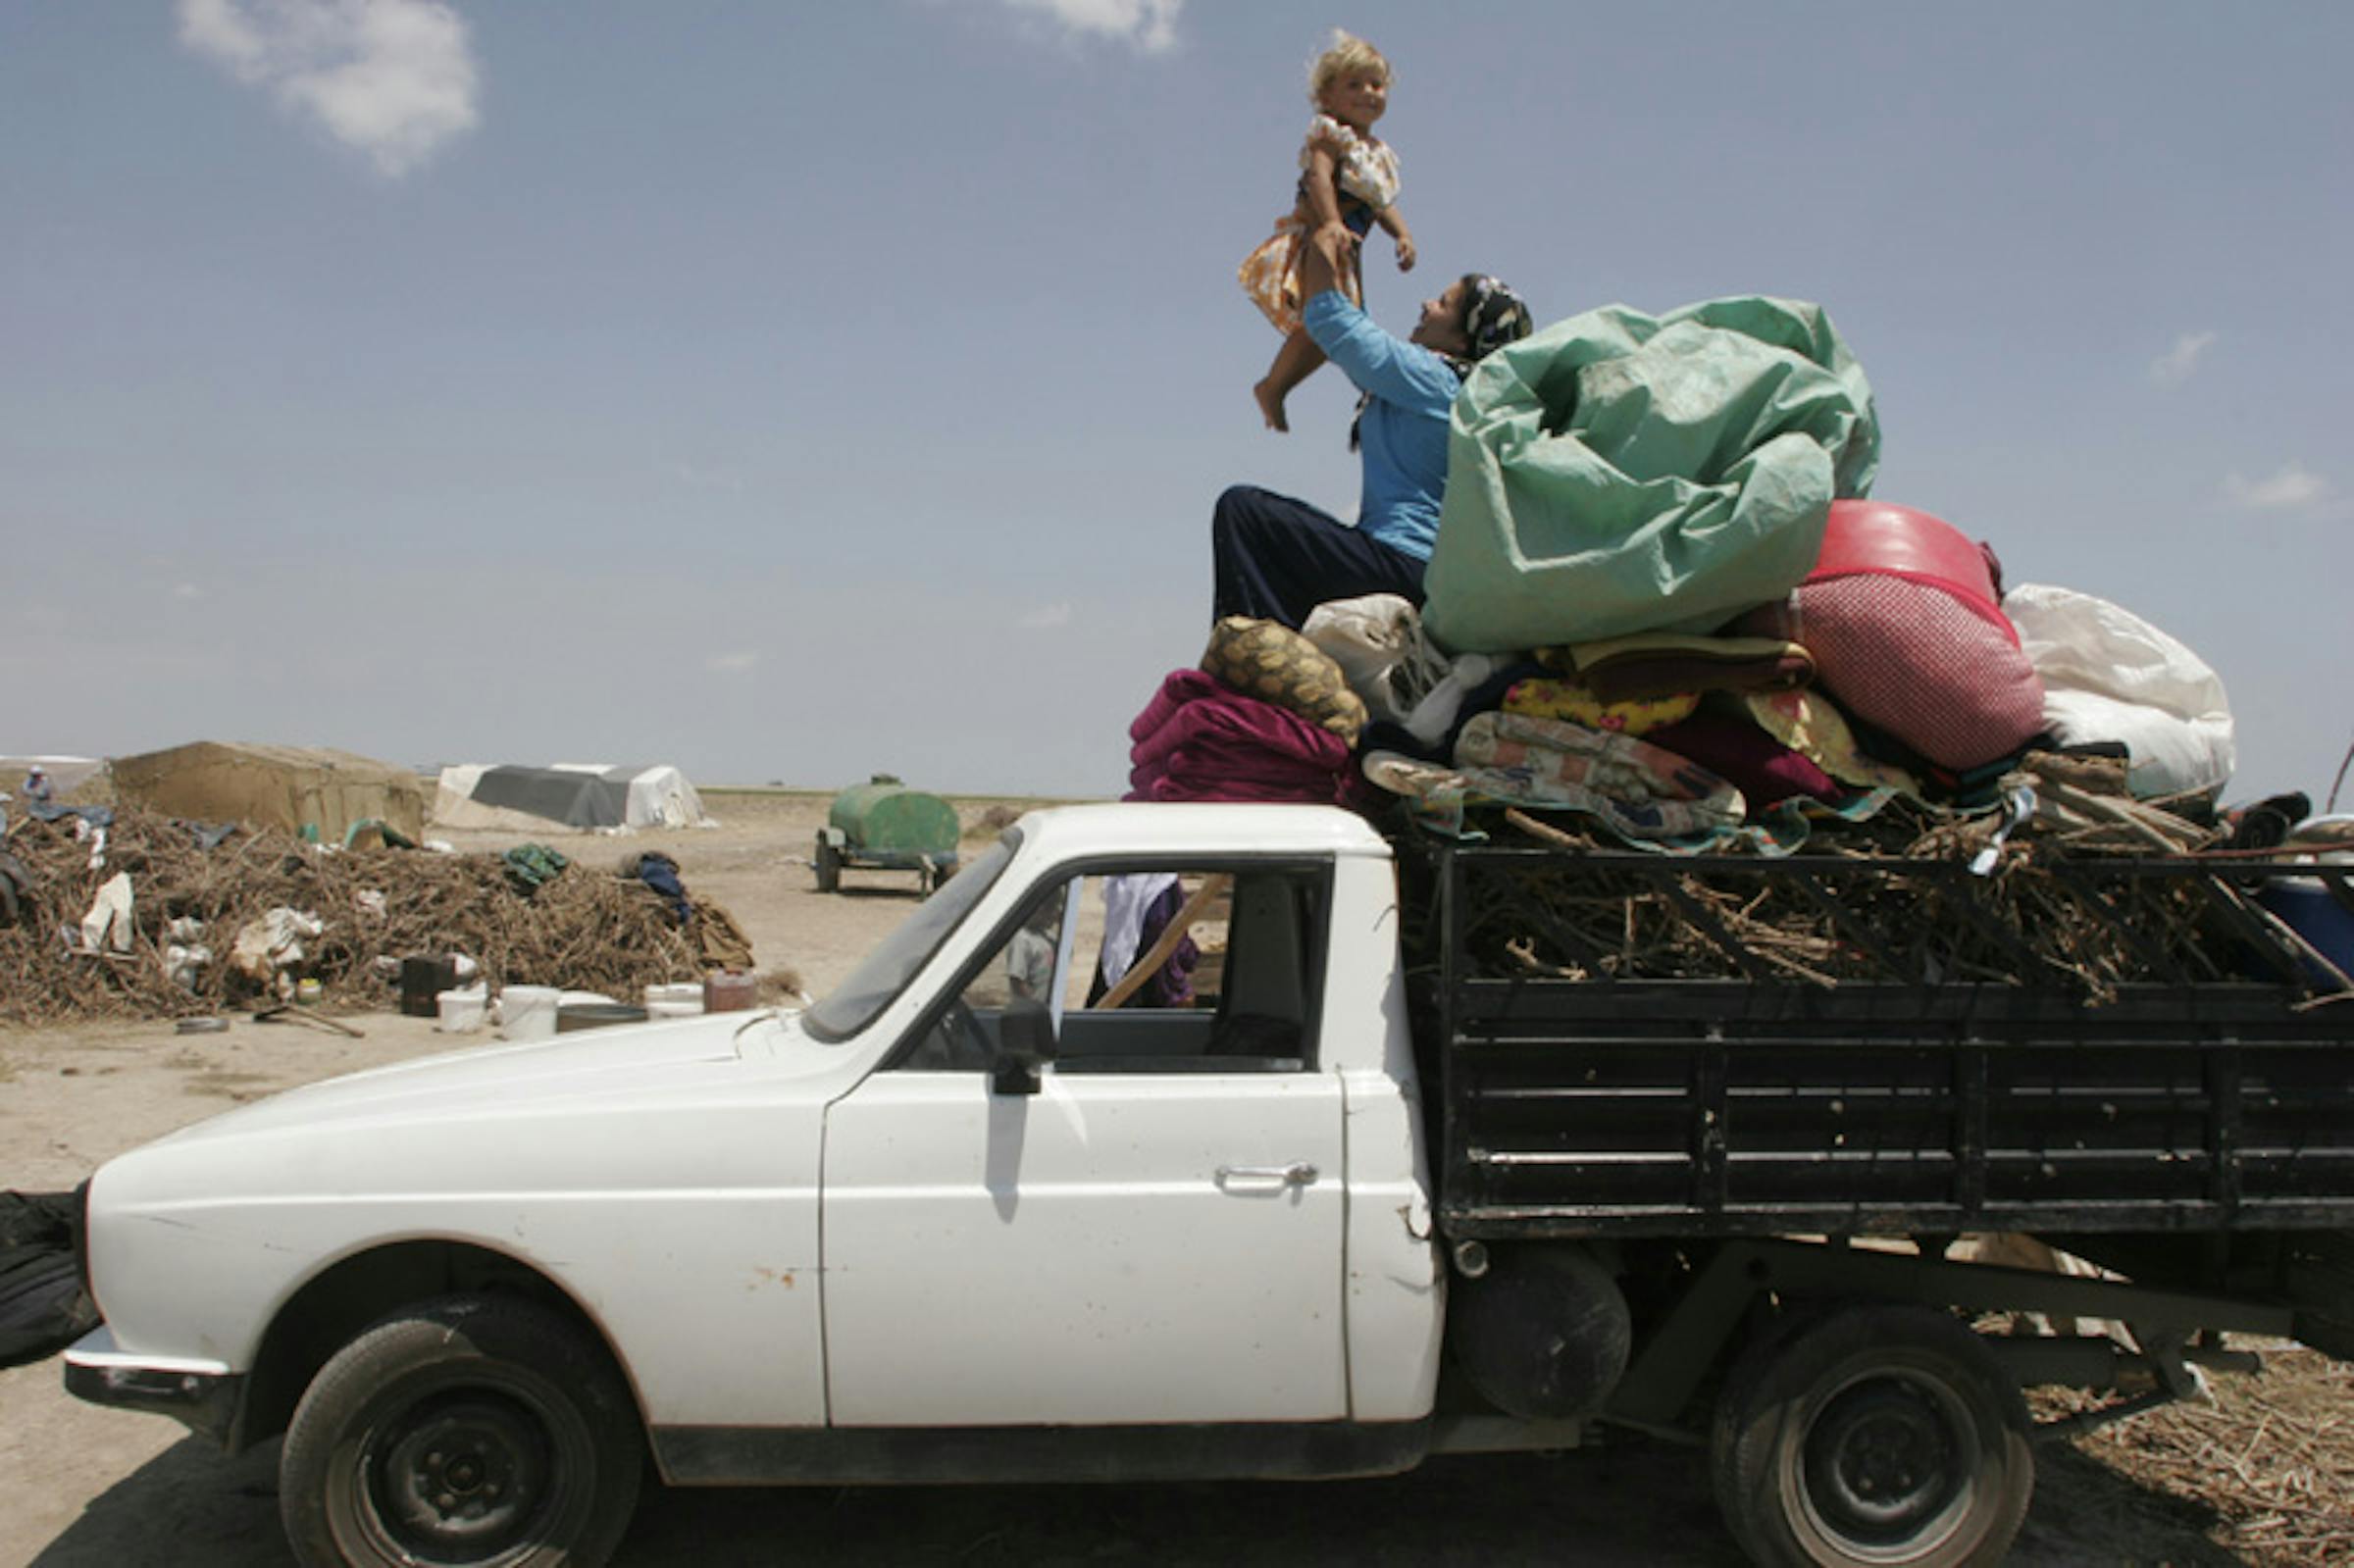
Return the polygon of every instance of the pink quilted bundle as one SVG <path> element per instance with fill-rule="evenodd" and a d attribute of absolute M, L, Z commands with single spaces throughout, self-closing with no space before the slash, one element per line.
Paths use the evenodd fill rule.
<path fill-rule="evenodd" d="M 1943 767 L 1965 771 L 2015 753 L 2044 729 L 2042 684 L 2003 611 L 1985 551 L 1926 512 L 1876 501 L 1834 501 L 1816 569 L 1788 600 L 1745 617 L 1744 631 L 1799 641 L 1817 661 L 1818 683 L 1848 711 Z"/>

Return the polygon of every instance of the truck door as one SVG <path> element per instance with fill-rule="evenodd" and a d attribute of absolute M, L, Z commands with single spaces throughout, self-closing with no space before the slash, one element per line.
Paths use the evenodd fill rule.
<path fill-rule="evenodd" d="M 1318 1067 L 1314 1047 L 1328 873 L 1308 866 L 1078 878 L 1041 896 L 894 1062 L 829 1109 L 824 1161 L 824 1296 L 830 1405 L 837 1426 L 954 1426 L 1321 1421 L 1348 1414 L 1343 1312 L 1343 1100 L 1338 1075 Z M 1009 1008 L 1046 1009 L 1055 1047 L 1032 1093 L 1006 1091 L 989 1072 Z"/>

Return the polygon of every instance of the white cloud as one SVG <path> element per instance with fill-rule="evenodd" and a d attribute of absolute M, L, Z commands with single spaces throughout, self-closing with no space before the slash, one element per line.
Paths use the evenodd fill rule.
<path fill-rule="evenodd" d="M 218 64 L 243 83 L 266 90 L 281 106 L 368 156 L 384 175 L 397 178 L 477 125 L 480 76 L 463 17 L 443 0 L 177 0 L 181 43 Z"/>
<path fill-rule="evenodd" d="M 2175 387 L 2182 384 L 2192 376 L 2204 351 L 2217 341 L 2218 335 L 2213 329 L 2180 334 L 2168 352 L 2153 360 L 2148 367 L 2148 376 L 2153 384 L 2163 387 Z"/>
<path fill-rule="evenodd" d="M 172 597 L 179 600 L 191 601 L 203 598 L 205 594 L 201 586 L 193 582 L 183 582 L 175 585 L 171 591 Z"/>
<path fill-rule="evenodd" d="M 2275 511 L 2301 511 L 2315 509 L 2330 495 L 2331 487 L 2328 481 L 2292 461 L 2265 480 L 2251 482 L 2235 472 L 2225 480 L 2225 492 L 2233 503 L 2245 509 Z"/>
<path fill-rule="evenodd" d="M 761 656 L 758 652 L 750 650 L 739 650 L 710 656 L 705 662 L 706 669 L 715 674 L 734 675 L 748 672 L 760 663 Z"/>
<path fill-rule="evenodd" d="M 1164 53 L 1176 43 L 1176 25 L 1185 0 L 1004 0 L 1016 11 L 1045 17 L 1060 26 L 1068 36 L 1125 41 L 1143 53 Z"/>
<path fill-rule="evenodd" d="M 1020 616 L 1015 624 L 1020 628 L 1033 631 L 1054 629 L 1069 625 L 1073 617 L 1073 608 L 1067 601 L 1038 608 Z"/>

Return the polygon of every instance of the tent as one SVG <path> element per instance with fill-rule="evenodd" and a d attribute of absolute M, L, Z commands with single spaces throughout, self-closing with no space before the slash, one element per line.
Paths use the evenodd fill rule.
<path fill-rule="evenodd" d="M 709 821 L 696 790 L 680 770 L 671 766 L 634 767 L 577 764 L 537 767 L 468 764 L 446 767 L 440 773 L 433 812 L 433 821 L 441 828 L 544 831 L 550 823 L 581 831 L 705 826 Z"/>
<path fill-rule="evenodd" d="M 414 771 L 336 749 L 202 741 L 114 761 L 111 770 L 121 803 L 200 821 L 237 821 L 300 832 L 311 829 L 325 841 L 340 843 L 356 824 L 373 820 L 413 840 L 422 837 L 425 814 L 425 784 Z"/>

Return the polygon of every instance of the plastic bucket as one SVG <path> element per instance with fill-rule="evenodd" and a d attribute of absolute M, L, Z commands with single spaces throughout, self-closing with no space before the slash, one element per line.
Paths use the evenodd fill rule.
<path fill-rule="evenodd" d="M 561 993 L 558 987 L 530 986 L 507 986 L 500 993 L 501 1033 L 509 1040 L 535 1040 L 552 1037 L 556 1031 L 558 1002 Z"/>
<path fill-rule="evenodd" d="M 740 971 L 720 971 L 706 975 L 702 987 L 702 1000 L 704 1011 L 712 1013 L 752 1009 L 757 1003 L 757 986 L 755 979 L 750 973 Z"/>
<path fill-rule="evenodd" d="M 436 996 L 437 1015 L 436 1030 L 445 1033 L 467 1033 L 480 1029 L 485 1021 L 487 1000 L 486 991 L 479 987 L 439 991 Z"/>

